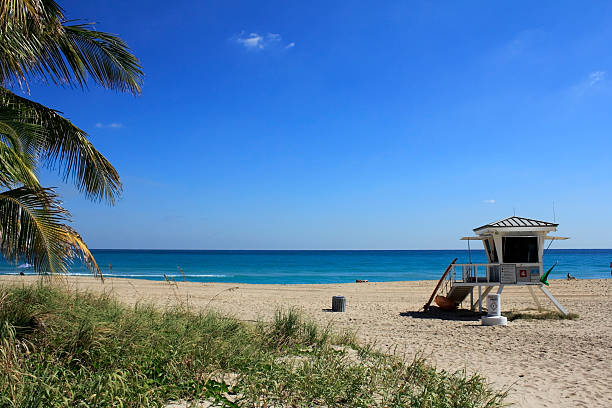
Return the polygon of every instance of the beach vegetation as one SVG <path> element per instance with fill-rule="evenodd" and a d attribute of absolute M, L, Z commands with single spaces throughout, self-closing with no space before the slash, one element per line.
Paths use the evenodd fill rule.
<path fill-rule="evenodd" d="M 95 260 L 81 236 L 70 226 L 71 218 L 69 212 L 63 207 L 54 189 L 41 186 L 37 175 L 41 167 L 57 171 L 65 181 L 69 181 L 89 199 L 113 204 L 122 192 L 122 184 L 115 168 L 91 143 L 87 134 L 55 110 L 19 95 L 19 91 L 29 93 L 31 83 L 84 88 L 92 83 L 105 88 L 136 95 L 140 93 L 143 74 L 138 61 L 119 37 L 96 30 L 92 23 L 67 20 L 61 7 L 54 0 L 15 0 L 0 2 L 0 125 L 0 252 L 10 262 L 27 262 L 38 273 L 57 273 L 66 272 L 72 259 L 79 256 L 94 273 L 100 272 Z"/>
<path fill-rule="evenodd" d="M 146 304 L 124 305 L 108 294 L 95 294 L 47 285 L 0 287 L 0 407 L 53 407 L 68 406 L 91 407 L 113 406 L 132 407 L 152 406 L 157 407 L 206 403 L 218 406 L 290 407 L 495 407 L 502 406 L 505 394 L 494 389 L 479 375 L 437 370 L 423 359 L 406 360 L 377 351 L 370 345 L 358 345 L 353 335 L 337 334 L 329 327 L 321 329 L 296 309 L 279 311 L 270 322 L 243 322 L 208 309 L 200 312 L 181 306 L 162 309 Z"/>
<path fill-rule="evenodd" d="M 566 315 L 557 311 L 545 310 L 538 311 L 537 309 L 535 310 L 531 310 L 513 311 L 503 312 L 502 315 L 506 317 L 509 321 L 520 320 L 518 319 L 529 320 L 575 320 L 579 318 L 578 314 L 571 312 Z"/>

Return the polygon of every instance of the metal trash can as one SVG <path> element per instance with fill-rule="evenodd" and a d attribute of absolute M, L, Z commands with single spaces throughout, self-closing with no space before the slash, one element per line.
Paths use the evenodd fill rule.
<path fill-rule="evenodd" d="M 346 300 L 344 296 L 333 296 L 332 299 L 332 312 L 345 312 L 346 306 Z"/>

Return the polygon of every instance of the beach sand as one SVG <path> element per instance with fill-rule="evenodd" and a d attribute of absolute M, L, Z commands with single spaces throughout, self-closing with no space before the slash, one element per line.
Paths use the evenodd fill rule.
<path fill-rule="evenodd" d="M 62 284 L 83 290 L 113 292 L 121 301 L 131 304 L 138 302 L 152 302 L 163 307 L 183 303 L 199 309 L 215 309 L 245 321 L 269 320 L 277 308 L 296 306 L 321 323 L 356 330 L 360 340 L 375 343 L 379 349 L 411 359 L 416 355 L 422 355 L 439 368 L 454 371 L 464 369 L 469 373 L 479 372 L 498 388 L 510 391 L 508 401 L 520 407 L 612 407 L 612 279 L 603 280 L 551 281 L 550 290 L 568 311 L 579 314 L 579 320 L 514 320 L 505 327 L 482 327 L 478 319 L 468 316 L 455 320 L 436 318 L 436 314 L 419 313 L 435 285 L 435 281 L 301 285 L 263 285 L 178 282 L 176 286 L 165 282 L 122 279 L 106 279 L 104 285 L 92 277 L 62 278 Z M 536 307 L 527 288 L 504 288 L 502 299 L 502 311 L 523 310 Z M 331 299 L 335 295 L 344 295 L 348 301 L 346 313 L 330 313 Z M 37 277 L 1 276 L 0 284 L 34 282 Z M 550 301 L 538 290 L 539 301 L 546 309 L 555 310 Z"/>

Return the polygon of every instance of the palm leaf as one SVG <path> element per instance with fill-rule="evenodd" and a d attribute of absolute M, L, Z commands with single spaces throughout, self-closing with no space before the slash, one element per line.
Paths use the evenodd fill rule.
<path fill-rule="evenodd" d="M 27 116 L 25 112 L 6 106 L 0 106 L 0 143 L 5 143 L 6 147 L 14 151 L 12 154 L 19 156 L 13 160 L 19 160 L 25 168 L 27 166 L 25 177 L 21 177 L 13 173 L 14 183 L 4 184 L 6 187 L 20 183 L 27 186 L 38 188 L 40 187 L 34 173 L 38 163 L 39 155 L 39 150 L 38 146 L 42 145 L 44 141 L 44 131 L 41 126 L 34 124 Z"/>
<path fill-rule="evenodd" d="M 93 255 L 77 231 L 68 226 L 65 226 L 65 232 L 67 241 L 69 244 L 69 249 L 74 255 L 79 257 L 81 260 L 95 276 L 99 276 L 103 282 L 104 278 L 101 271 L 98 266 Z"/>
<path fill-rule="evenodd" d="M 0 24 L 6 24 L 10 22 L 16 22 L 24 25 L 28 23 L 38 25 L 42 25 L 44 21 L 54 17 L 63 16 L 63 12 L 60 6 L 54 0 L 3 0 L 0 4 Z"/>
<path fill-rule="evenodd" d="M 67 257 L 64 222 L 70 221 L 68 212 L 60 206 L 53 191 L 49 189 L 38 190 L 22 187 L 0 193 L 0 250 L 7 260 L 17 262 L 24 260 L 33 265 L 35 272 L 62 273 L 67 271 L 69 258 Z"/>
<path fill-rule="evenodd" d="M 66 273 L 74 257 L 79 257 L 92 272 L 97 276 L 101 274 L 93 256 L 78 233 L 65 223 L 70 222 L 70 214 L 58 203 L 56 193 L 51 189 L 33 189 L 23 187 L 0 193 L 0 250 L 7 260 L 17 263 L 25 260 L 32 265 L 37 273 Z"/>
<path fill-rule="evenodd" d="M 63 86 L 75 86 L 86 87 L 88 78 L 104 87 L 140 95 L 143 73 L 137 59 L 130 51 L 127 45 L 118 36 L 96 31 L 91 23 L 75 24 L 65 20 L 62 10 L 53 0 L 2 0 L 7 2 L 0 9 L 0 83 L 26 85 L 29 80 L 37 79 Z"/>
<path fill-rule="evenodd" d="M 52 189 L 41 189 L 35 173 L 39 163 L 59 171 L 65 180 L 72 180 L 77 188 L 89 198 L 114 203 L 123 187 L 115 169 L 102 154 L 93 147 L 85 132 L 75 126 L 58 112 L 10 92 L 5 86 L 27 87 L 32 80 L 64 86 L 78 86 L 85 89 L 90 81 L 109 89 L 140 94 L 143 75 L 139 62 L 131 53 L 127 46 L 118 36 L 96 31 L 93 25 L 66 21 L 62 8 L 53 0 L 0 0 L 0 185 L 11 190 L 0 193 L 0 252 L 10 261 L 28 260 L 37 272 L 61 273 L 67 271 L 72 258 L 79 256 L 93 273 L 102 276 L 93 256 L 78 233 L 66 224 L 71 220 L 68 212 L 62 208 Z"/>
<path fill-rule="evenodd" d="M 77 188 L 89 198 L 96 200 L 106 200 L 113 204 L 122 191 L 122 185 L 118 173 L 110 163 L 93 145 L 87 138 L 87 134 L 62 116 L 56 111 L 25 98 L 18 96 L 4 88 L 0 88 L 0 112 L 7 108 L 20 112 L 23 118 L 23 123 L 40 127 L 42 135 L 31 137 L 24 142 L 37 144 L 36 148 L 40 159 L 50 169 L 59 171 L 65 180 L 72 180 Z"/>
<path fill-rule="evenodd" d="M 12 188 L 19 184 L 22 184 L 34 188 L 39 188 L 40 186 L 39 182 L 27 157 L 14 149 L 8 146 L 4 141 L 0 140 L 0 185 L 6 188 Z M 2 127 L 0 123 L 0 125 L 0 130 Z"/>

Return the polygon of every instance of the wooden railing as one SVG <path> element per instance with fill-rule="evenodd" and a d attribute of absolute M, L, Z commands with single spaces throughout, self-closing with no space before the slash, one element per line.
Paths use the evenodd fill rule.
<path fill-rule="evenodd" d="M 490 283 L 495 284 L 504 283 L 508 284 L 515 283 L 534 283 L 538 281 L 541 275 L 542 268 L 540 263 L 520 263 L 510 264 L 488 263 L 470 263 L 468 264 L 452 264 L 450 272 L 447 277 L 451 284 L 457 283 L 474 284 L 485 284 Z"/>

